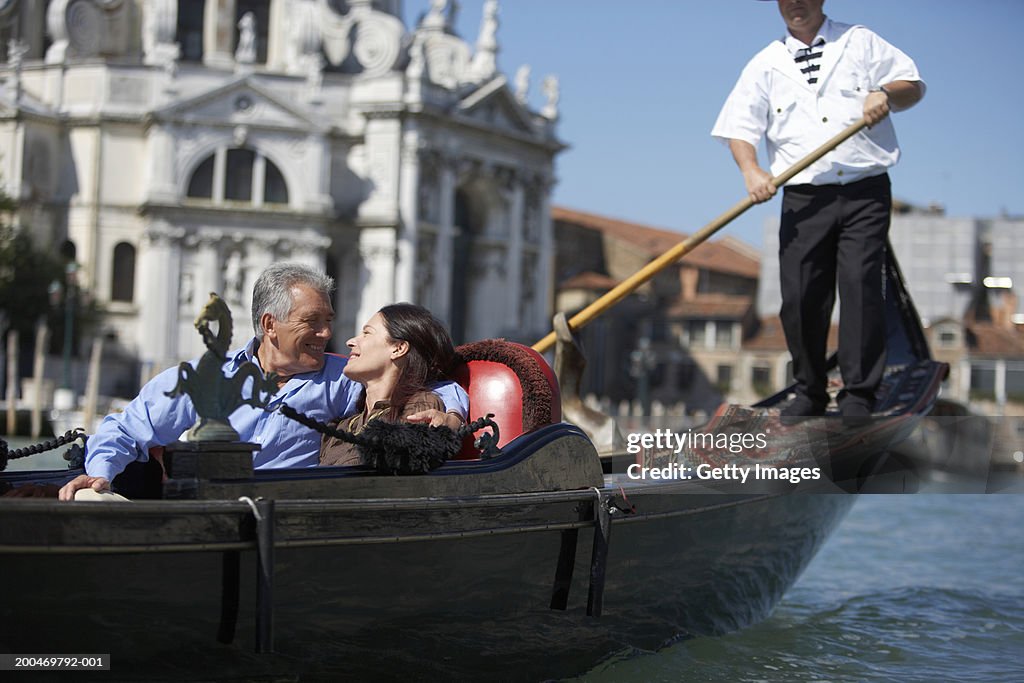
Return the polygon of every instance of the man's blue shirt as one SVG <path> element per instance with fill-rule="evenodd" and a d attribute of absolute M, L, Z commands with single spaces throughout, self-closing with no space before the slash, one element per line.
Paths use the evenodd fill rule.
<path fill-rule="evenodd" d="M 355 413 L 363 387 L 342 374 L 348 359 L 327 355 L 322 370 L 292 376 L 271 400 L 267 410 L 243 405 L 230 415 L 229 420 L 242 442 L 253 442 L 262 446 L 254 455 L 254 468 L 267 469 L 317 466 L 319 459 L 320 434 L 286 417 L 274 408 L 283 403 L 321 422 Z M 149 448 L 173 443 L 196 422 L 197 416 L 190 397 L 184 395 L 172 399 L 165 395 L 177 386 L 179 370 L 175 367 L 163 371 L 144 386 L 137 397 L 130 402 L 123 412 L 107 416 L 94 434 L 88 440 L 85 466 L 87 474 L 112 480 L 133 460 L 147 461 Z M 432 388 L 445 402 L 446 410 L 459 412 L 465 420 L 468 415 L 468 396 L 456 383 L 445 383 Z M 254 361 L 257 342 L 254 337 L 244 348 L 231 352 L 223 368 L 225 376 L 233 376 L 245 362 Z M 252 382 L 248 381 L 243 389 L 243 395 L 250 395 Z"/>

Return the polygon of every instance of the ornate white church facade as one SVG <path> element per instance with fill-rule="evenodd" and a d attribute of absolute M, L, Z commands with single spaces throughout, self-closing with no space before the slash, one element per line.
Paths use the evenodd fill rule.
<path fill-rule="evenodd" d="M 536 111 L 527 105 L 529 70 L 523 66 L 511 80 L 497 70 L 498 2 L 487 0 L 475 43 L 454 34 L 452 17 L 459 3 L 434 0 L 415 28 L 403 25 L 399 0 L 0 0 L 0 181 L 19 205 L 17 219 L 41 243 L 71 254 L 80 267 L 78 283 L 105 307 L 107 324 L 120 346 L 156 371 L 202 351 L 192 321 L 211 290 L 219 293 L 232 305 L 236 345 L 248 335 L 250 294 L 255 277 L 270 263 L 292 259 L 324 268 L 337 279 L 335 350 L 381 305 L 402 300 L 424 304 L 450 325 L 457 342 L 497 335 L 527 338 L 547 330 L 551 306 L 553 241 L 550 208 L 554 159 L 563 146 L 556 136 L 558 84 L 551 76 L 544 81 L 545 104 Z"/>

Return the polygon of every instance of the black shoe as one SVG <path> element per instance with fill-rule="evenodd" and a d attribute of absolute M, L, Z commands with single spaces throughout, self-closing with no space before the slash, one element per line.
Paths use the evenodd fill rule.
<path fill-rule="evenodd" d="M 780 415 L 780 421 L 782 425 L 791 426 L 797 424 L 807 419 L 824 415 L 825 411 L 825 404 L 816 402 L 805 396 L 797 396 L 790 404 L 781 410 Z"/>
<path fill-rule="evenodd" d="M 865 402 L 854 400 L 847 400 L 841 404 L 840 409 L 844 426 L 849 427 L 862 427 L 870 423 L 872 415 L 871 406 Z"/>

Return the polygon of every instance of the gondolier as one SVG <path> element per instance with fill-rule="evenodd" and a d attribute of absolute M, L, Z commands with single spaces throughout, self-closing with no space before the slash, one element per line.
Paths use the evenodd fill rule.
<path fill-rule="evenodd" d="M 834 22 L 823 14 L 824 0 L 777 0 L 788 32 L 760 52 L 747 64 L 722 109 L 711 134 L 728 144 L 753 202 L 767 202 L 777 191 L 771 180 L 829 137 L 862 117 L 872 126 L 794 177 L 784 190 L 780 231 L 781 319 L 793 361 L 797 397 L 782 411 L 785 419 L 823 414 L 829 399 L 826 389 L 826 343 L 837 281 L 842 302 L 838 359 L 845 386 L 838 399 L 843 417 L 852 422 L 868 418 L 885 367 L 883 269 L 891 209 L 891 193 L 887 169 L 898 161 L 900 154 L 889 113 L 909 108 L 920 100 L 926 88 L 912 59 L 865 27 Z M 770 172 L 759 166 L 756 149 L 763 137 L 766 142 Z"/>

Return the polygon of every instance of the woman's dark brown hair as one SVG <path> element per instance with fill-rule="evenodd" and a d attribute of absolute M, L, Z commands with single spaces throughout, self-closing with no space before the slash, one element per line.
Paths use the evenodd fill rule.
<path fill-rule="evenodd" d="M 428 390 L 431 384 L 448 378 L 456 359 L 454 347 L 448 330 L 427 308 L 410 303 L 396 303 L 384 307 L 379 311 L 384 321 L 387 335 L 391 341 L 406 341 L 409 345 L 409 351 L 406 355 L 406 361 L 391 399 L 390 419 L 395 420 L 400 415 L 409 398 L 420 391 Z"/>

